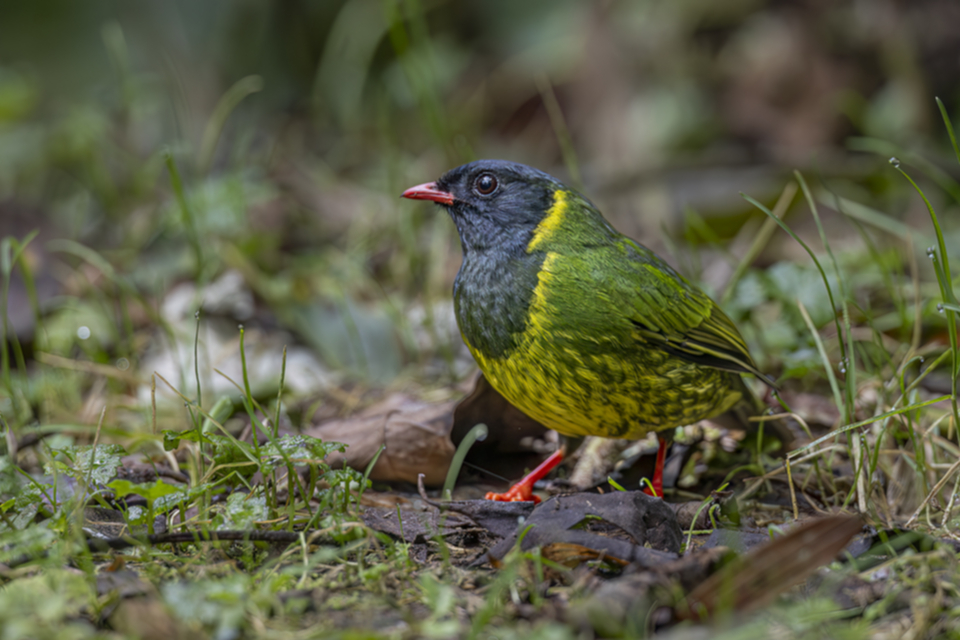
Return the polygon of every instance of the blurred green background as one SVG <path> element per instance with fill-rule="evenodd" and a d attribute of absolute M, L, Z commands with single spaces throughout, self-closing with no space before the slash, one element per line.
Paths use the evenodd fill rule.
<path fill-rule="evenodd" d="M 8 377 L 0 396 L 0 412 L 29 420 L 86 419 L 91 390 L 145 401 L 151 372 L 165 371 L 175 387 L 193 389 L 194 309 L 204 308 L 203 359 L 228 369 L 242 321 L 263 353 L 253 386 L 275 394 L 282 346 L 294 347 L 287 382 L 307 394 L 354 379 L 384 384 L 407 377 L 445 384 L 470 370 L 450 315 L 449 290 L 461 257 L 454 228 L 439 209 L 399 199 L 399 192 L 473 158 L 506 158 L 536 166 L 581 187 L 621 230 L 664 254 L 685 273 L 718 295 L 764 217 L 739 196 L 743 191 L 772 206 L 795 168 L 824 193 L 849 198 L 910 227 L 930 224 L 914 192 L 886 163 L 891 154 L 922 167 L 940 188 L 929 193 L 952 234 L 957 206 L 956 165 L 933 96 L 960 122 L 960 4 L 950 0 L 714 1 L 709 0 L 464 2 L 421 0 L 130 2 L 45 0 L 0 3 L 0 237 L 23 239 L 38 230 L 8 284 Z M 799 294 L 820 326 L 833 319 L 820 285 L 796 244 L 777 235 L 755 263 L 770 270 L 748 272 L 726 303 L 764 365 L 806 376 L 817 359 L 792 302 Z M 865 235 L 826 211 L 826 224 L 842 262 L 862 265 Z M 902 245 L 888 261 L 884 236 L 863 287 L 901 268 Z M 57 357 L 108 367 L 106 391 L 81 373 L 99 370 L 68 365 Z M 35 374 L 16 383 L 14 335 Z M 910 331 L 904 306 L 898 308 L 880 329 Z M 795 215 L 798 232 L 816 237 L 813 225 Z"/>

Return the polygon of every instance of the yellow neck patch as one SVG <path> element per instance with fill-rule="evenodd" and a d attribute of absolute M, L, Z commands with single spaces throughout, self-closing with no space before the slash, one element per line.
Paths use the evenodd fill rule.
<path fill-rule="evenodd" d="M 561 188 L 554 192 L 553 203 L 546 215 L 536 228 L 533 236 L 527 248 L 528 253 L 537 250 L 543 242 L 547 241 L 561 225 L 568 208 L 569 192 Z"/>

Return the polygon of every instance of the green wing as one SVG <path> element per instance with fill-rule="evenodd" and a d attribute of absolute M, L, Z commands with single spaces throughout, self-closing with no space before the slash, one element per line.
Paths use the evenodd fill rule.
<path fill-rule="evenodd" d="M 651 251 L 625 238 L 618 248 L 628 256 L 634 286 L 628 310 L 637 337 L 643 341 L 691 362 L 729 371 L 751 373 L 768 385 L 774 386 L 756 366 L 737 328 L 725 313 L 705 294 L 691 284 Z"/>

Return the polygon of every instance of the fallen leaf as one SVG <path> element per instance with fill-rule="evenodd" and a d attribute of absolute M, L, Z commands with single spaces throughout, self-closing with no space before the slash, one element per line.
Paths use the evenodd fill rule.
<path fill-rule="evenodd" d="M 425 483 L 436 486 L 443 483 L 455 449 L 449 437 L 455 402 L 436 404 L 425 403 L 402 394 L 395 394 L 355 416 L 326 422 L 306 430 L 305 434 L 330 442 L 339 442 L 348 446 L 345 454 L 330 454 L 325 461 L 335 468 L 345 463 L 356 469 L 363 471 L 381 447 L 385 447 L 371 472 L 371 479 L 381 481 L 404 481 L 416 483 L 418 474 L 426 474 Z"/>
<path fill-rule="evenodd" d="M 362 510 L 361 517 L 365 524 L 375 530 L 389 534 L 410 543 L 423 543 L 438 536 L 445 537 L 450 535 L 465 533 L 479 529 L 469 517 L 456 513 L 442 514 L 435 507 L 426 510 L 404 509 L 390 509 L 369 507 Z"/>
<path fill-rule="evenodd" d="M 699 530 L 712 529 L 714 525 L 710 518 L 710 509 L 719 504 L 721 499 L 729 498 L 732 492 L 715 492 L 708 497 L 708 502 L 702 501 L 694 501 L 679 503 L 668 503 L 677 516 L 679 525 L 682 530 L 694 529 Z"/>
<path fill-rule="evenodd" d="M 542 548 L 542 556 L 547 559 L 570 568 L 574 568 L 587 561 L 606 560 L 625 568 L 629 563 L 621 559 L 607 556 L 603 552 L 577 544 L 557 542 L 546 545 Z"/>
<path fill-rule="evenodd" d="M 783 536 L 759 547 L 726 566 L 698 586 L 676 610 L 679 619 L 704 619 L 722 612 L 746 613 L 763 607 L 789 588 L 802 582 L 822 565 L 835 559 L 848 543 L 862 528 L 860 516 L 843 514 L 810 520 L 796 527 Z"/>
<path fill-rule="evenodd" d="M 425 484 L 439 487 L 444 481 L 456 446 L 476 424 L 482 423 L 488 426 L 488 437 L 472 447 L 467 458 L 497 473 L 518 474 L 541 454 L 533 451 L 528 443 L 547 434 L 548 430 L 511 405 L 491 387 L 483 376 L 479 375 L 470 394 L 460 402 L 427 403 L 402 394 L 396 394 L 356 415 L 346 418 L 327 421 L 306 430 L 306 434 L 327 441 L 340 442 L 348 446 L 347 453 L 328 456 L 327 461 L 333 468 L 345 462 L 354 469 L 363 470 L 382 446 L 386 446 L 371 474 L 372 480 L 417 482 L 418 474 L 425 473 Z"/>
<path fill-rule="evenodd" d="M 684 592 L 703 582 L 732 553 L 727 548 L 698 549 L 672 561 L 651 569 L 625 573 L 619 577 L 601 582 L 596 591 L 589 596 L 572 604 L 567 618 L 579 627 L 593 629 L 599 637 L 631 637 L 640 629 L 651 625 L 669 622 L 669 612 L 661 616 L 658 607 L 679 589 Z"/>
<path fill-rule="evenodd" d="M 660 499 L 651 497 L 639 492 L 618 492 L 602 495 L 585 493 L 552 497 L 536 507 L 530 515 L 514 532 L 492 548 L 488 553 L 491 558 L 502 559 L 515 544 L 520 533 L 524 533 L 521 545 L 522 549 L 557 543 L 575 544 L 600 552 L 606 556 L 645 567 L 657 566 L 675 559 L 681 544 L 682 534 L 673 510 Z M 586 525 L 584 529 L 574 529 L 582 523 Z"/>

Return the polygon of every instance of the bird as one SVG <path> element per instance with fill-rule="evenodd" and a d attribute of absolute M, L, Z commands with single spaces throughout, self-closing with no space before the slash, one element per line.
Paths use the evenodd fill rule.
<path fill-rule="evenodd" d="M 539 502 L 532 486 L 562 461 L 578 440 L 586 436 L 637 439 L 656 431 L 659 445 L 650 494 L 662 497 L 662 473 L 669 436 L 677 428 L 733 410 L 756 414 L 763 408 L 740 374 L 752 374 L 771 387 L 775 386 L 757 367 L 737 327 L 713 300 L 647 247 L 618 232 L 588 198 L 547 173 L 519 163 L 501 160 L 477 160 L 450 170 L 437 180 L 412 187 L 401 193 L 403 198 L 431 201 L 447 209 L 458 231 L 463 257 L 453 288 L 455 314 L 461 336 L 488 382 L 516 408 L 562 436 L 559 449 L 505 493 L 487 493 L 487 500 Z"/>

